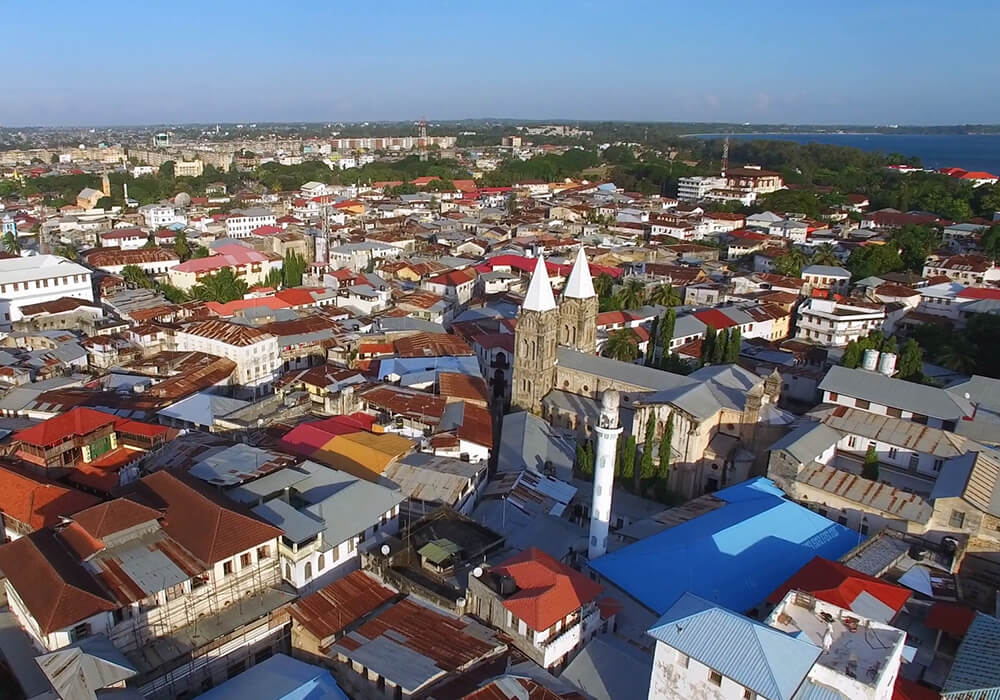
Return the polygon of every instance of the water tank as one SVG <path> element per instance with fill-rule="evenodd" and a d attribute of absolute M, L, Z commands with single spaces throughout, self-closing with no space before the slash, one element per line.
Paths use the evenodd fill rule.
<path fill-rule="evenodd" d="M 895 373 L 897 357 L 896 354 L 889 352 L 883 352 L 880 356 L 878 366 L 878 371 L 888 377 L 890 377 Z"/>
<path fill-rule="evenodd" d="M 879 353 L 877 350 L 869 349 L 864 352 L 862 364 L 863 369 L 871 371 L 876 371 L 878 363 Z"/>

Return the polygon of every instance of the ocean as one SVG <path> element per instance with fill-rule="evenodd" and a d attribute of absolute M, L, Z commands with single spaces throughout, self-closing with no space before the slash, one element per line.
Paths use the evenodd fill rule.
<path fill-rule="evenodd" d="M 974 135 L 952 134 L 919 134 L 795 133 L 774 134 L 731 134 L 730 139 L 749 140 L 782 140 L 800 143 L 818 143 L 852 147 L 867 151 L 899 154 L 919 157 L 925 168 L 958 167 L 967 170 L 986 171 L 1000 175 L 1000 134 Z M 696 134 L 700 138 L 724 138 L 725 134 Z"/>

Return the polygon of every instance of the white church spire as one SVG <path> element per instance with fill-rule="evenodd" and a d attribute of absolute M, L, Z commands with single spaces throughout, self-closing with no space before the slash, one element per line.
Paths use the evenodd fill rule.
<path fill-rule="evenodd" d="M 539 256 L 521 309 L 532 311 L 547 311 L 556 309 L 556 304 L 547 272 L 544 259 L 540 254 Z"/>
<path fill-rule="evenodd" d="M 577 256 L 562 295 L 566 298 L 586 299 L 596 296 L 589 264 L 586 257 L 583 246 L 580 246 Z"/>

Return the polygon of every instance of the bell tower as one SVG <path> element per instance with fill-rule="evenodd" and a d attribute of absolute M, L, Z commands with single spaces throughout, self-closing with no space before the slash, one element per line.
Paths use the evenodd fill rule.
<path fill-rule="evenodd" d="M 554 387 L 558 328 L 560 312 L 556 304 L 543 258 L 539 256 L 523 303 L 516 319 L 512 402 L 515 406 L 537 414 L 541 414 L 541 400 Z"/>
<path fill-rule="evenodd" d="M 560 307 L 559 340 L 560 344 L 591 354 L 596 353 L 596 324 L 598 309 L 598 298 L 595 291 L 588 261 L 581 245 L 563 292 Z"/>

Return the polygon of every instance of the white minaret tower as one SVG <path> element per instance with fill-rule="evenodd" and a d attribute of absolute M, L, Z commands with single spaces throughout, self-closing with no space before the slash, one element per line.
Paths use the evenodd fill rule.
<path fill-rule="evenodd" d="M 602 396 L 602 405 L 600 418 L 595 430 L 597 437 L 595 453 L 595 463 L 593 493 L 591 509 L 590 534 L 588 557 L 592 560 L 606 553 L 611 512 L 617 443 L 622 430 L 619 424 L 619 393 L 614 390 L 606 390 Z"/>

